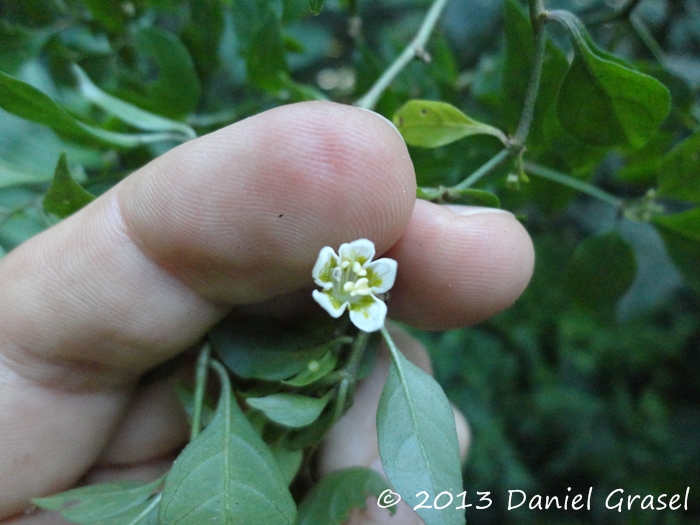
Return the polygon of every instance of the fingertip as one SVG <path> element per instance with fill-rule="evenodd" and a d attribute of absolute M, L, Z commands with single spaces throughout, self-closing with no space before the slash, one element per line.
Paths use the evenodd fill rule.
<path fill-rule="evenodd" d="M 442 330 L 462 327 L 477 323 L 510 306 L 520 295 L 528 284 L 534 265 L 534 249 L 528 233 L 516 218 L 508 212 L 489 208 L 447 207 L 417 200 L 411 221 L 402 238 L 387 254 L 399 262 L 396 285 L 391 293 L 389 316 L 416 327 L 429 330 Z"/>

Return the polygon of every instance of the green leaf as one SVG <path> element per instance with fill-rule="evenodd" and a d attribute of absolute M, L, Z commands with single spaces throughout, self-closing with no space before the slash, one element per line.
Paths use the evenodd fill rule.
<path fill-rule="evenodd" d="M 604 305 L 614 303 L 628 290 L 636 274 L 636 263 L 634 254 L 631 247 L 621 237 L 617 231 L 612 231 L 604 234 L 587 238 L 577 247 L 567 269 L 567 287 L 577 303 L 586 308 L 596 309 Z"/>
<path fill-rule="evenodd" d="M 297 525 L 339 525 L 347 521 L 353 508 L 366 508 L 366 501 L 368 496 L 374 496 L 379 497 L 383 491 L 390 489 L 389 484 L 380 474 L 373 470 L 365 467 L 352 467 L 331 473 L 322 478 L 307 494 L 300 504 Z M 396 511 L 395 507 L 390 507 L 392 514 Z"/>
<path fill-rule="evenodd" d="M 672 215 L 656 217 L 653 221 L 659 232 L 670 256 L 683 275 L 688 285 L 699 294 L 700 291 L 700 208 L 695 208 L 684 212 Z"/>
<path fill-rule="evenodd" d="M 183 123 L 165 118 L 141 109 L 134 105 L 107 94 L 94 84 L 82 69 L 78 65 L 73 65 L 73 71 L 77 78 L 80 92 L 89 100 L 120 120 L 142 130 L 157 132 L 173 132 L 183 134 L 182 140 L 196 138 L 196 134 L 191 127 Z"/>
<path fill-rule="evenodd" d="M 696 133 L 677 145 L 663 160 L 659 170 L 659 186 L 658 195 L 664 197 L 671 197 L 685 200 L 696 203 L 700 203 L 700 131 Z"/>
<path fill-rule="evenodd" d="M 123 520 L 125 513 L 134 514 L 134 518 L 143 512 L 153 502 L 148 500 L 154 496 L 164 481 L 160 479 L 150 483 L 129 482 L 96 484 L 75 489 L 48 497 L 34 499 L 33 503 L 43 509 L 59 511 L 64 518 L 79 523 L 85 523 L 106 522 L 112 518 Z M 120 523 L 130 523 L 127 519 Z"/>
<path fill-rule="evenodd" d="M 309 7 L 312 14 L 316 15 L 320 14 L 323 8 L 324 4 L 324 0 L 309 0 Z"/>
<path fill-rule="evenodd" d="M 597 48 L 581 23 L 572 13 L 556 11 L 558 15 L 553 18 L 562 23 L 571 33 L 575 46 L 574 59 L 562 83 L 557 100 L 557 115 L 564 129 L 585 143 L 600 146 L 632 145 L 640 148 L 653 136 L 670 111 L 671 99 L 669 90 L 655 78 L 634 70 L 621 60 Z"/>
<path fill-rule="evenodd" d="M 292 386 L 300 387 L 309 385 L 324 377 L 335 368 L 338 360 L 336 352 L 330 350 L 318 360 L 312 360 L 307 363 L 307 367 L 292 378 L 286 381 L 282 381 L 282 383 Z"/>
<path fill-rule="evenodd" d="M 459 449 L 453 412 L 441 387 L 433 378 L 410 362 L 397 350 L 392 350 L 392 362 L 386 382 L 381 394 L 377 415 L 377 426 L 379 450 L 385 473 L 396 490 L 412 508 L 423 500 L 417 494 L 421 491 L 426 491 L 434 497 L 446 490 L 454 495 L 462 491 L 462 482 Z M 463 525 L 465 521 L 464 512 L 457 509 L 457 505 L 451 505 L 442 510 L 424 508 L 415 510 L 427 525 Z"/>
<path fill-rule="evenodd" d="M 166 479 L 160 506 L 159 525 L 200 525 L 204 523 L 216 523 L 232 525 L 258 523 L 269 525 L 286 525 L 294 522 L 296 515 L 296 507 L 283 477 L 271 452 L 250 424 L 233 397 L 230 381 L 224 368 L 217 362 L 212 362 L 212 366 L 221 379 L 221 396 L 213 420 L 179 455 Z"/>
<path fill-rule="evenodd" d="M 51 178 L 46 173 L 37 173 L 18 168 L 0 158 L 0 189 L 3 189 L 12 186 L 27 184 L 42 184 L 50 182 Z"/>
<path fill-rule="evenodd" d="M 498 129 L 492 126 L 475 121 L 453 106 L 443 102 L 420 100 L 410 100 L 395 113 L 393 120 L 408 145 L 429 148 L 433 148 L 445 145 L 471 135 L 482 134 L 493 135 L 503 142 L 507 142 L 505 135 Z"/>
<path fill-rule="evenodd" d="M 72 177 L 67 164 L 66 154 L 62 153 L 59 159 L 56 167 L 52 184 L 48 189 L 43 200 L 43 208 L 46 212 L 51 213 L 61 218 L 69 216 L 94 200 L 95 196 L 80 186 Z"/>
<path fill-rule="evenodd" d="M 132 148 L 143 144 L 176 139 L 172 134 L 129 134 L 112 132 L 94 127 L 84 123 L 74 118 L 51 98 L 39 90 L 30 85 L 0 71 L 0 107 L 5 110 L 24 119 L 44 125 L 48 127 L 61 137 L 87 146 L 104 145 Z"/>
<path fill-rule="evenodd" d="M 287 71 L 285 51 L 285 41 L 282 29 L 283 3 L 279 0 L 239 0 L 233 3 L 232 9 L 234 26 L 241 45 L 241 54 L 246 60 L 246 67 L 248 78 L 251 82 L 263 89 L 276 93 L 284 87 L 282 74 Z"/>
<path fill-rule="evenodd" d="M 270 447 L 273 456 L 287 485 L 291 484 L 299 470 L 302 462 L 304 454 L 302 450 L 291 450 L 284 446 L 284 444 L 278 444 Z"/>
<path fill-rule="evenodd" d="M 214 351 L 229 369 L 240 377 L 260 379 L 271 381 L 287 379 L 307 369 L 310 362 L 319 360 L 333 347 L 337 344 L 333 334 L 333 323 L 325 320 L 289 325 L 275 320 L 258 317 L 239 317 L 225 320 L 214 327 L 210 333 L 210 337 Z"/>
<path fill-rule="evenodd" d="M 330 399 L 330 395 L 328 394 L 321 398 L 315 398 L 296 394 L 280 393 L 257 398 L 252 397 L 246 399 L 247 403 L 252 407 L 264 413 L 267 418 L 274 422 L 287 427 L 296 428 L 306 426 L 314 422 L 318 418 Z"/>
<path fill-rule="evenodd" d="M 84 4 L 89 10 L 93 17 L 107 29 L 112 32 L 122 32 L 124 23 L 128 16 L 127 12 L 121 4 L 112 0 L 84 0 Z"/>
<path fill-rule="evenodd" d="M 173 34 L 157 28 L 149 26 L 139 29 L 136 35 L 136 46 L 140 54 L 154 58 L 157 69 L 157 76 L 155 81 L 149 83 L 146 87 L 146 96 L 132 95 L 133 100 L 137 105 L 160 115 L 176 119 L 184 116 L 194 111 L 198 104 L 201 93 L 201 86 L 191 57 L 187 49 L 181 41 Z"/>

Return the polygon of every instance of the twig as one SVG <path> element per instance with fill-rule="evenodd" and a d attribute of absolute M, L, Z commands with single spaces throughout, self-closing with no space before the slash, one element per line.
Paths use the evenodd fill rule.
<path fill-rule="evenodd" d="M 580 180 L 570 176 L 542 166 L 529 162 L 525 162 L 524 167 L 528 173 L 532 174 L 557 183 L 564 185 L 598 199 L 617 208 L 622 208 L 624 201 L 610 194 L 599 188 Z"/>
<path fill-rule="evenodd" d="M 530 16 L 535 38 L 535 47 L 531 69 L 523 111 L 516 131 L 511 140 L 513 147 L 519 151 L 515 151 L 518 155 L 525 144 L 533 120 L 536 102 L 539 92 L 540 82 L 546 47 L 546 36 L 545 27 L 547 22 L 546 13 L 542 0 L 530 0 Z"/>
<path fill-rule="evenodd" d="M 448 0 L 435 0 L 415 37 L 412 41 L 390 67 L 385 71 L 368 92 L 355 103 L 356 106 L 370 110 L 374 109 L 378 101 L 383 93 L 401 72 L 414 58 L 424 56 L 427 42 Z"/>
<path fill-rule="evenodd" d="M 514 155 L 509 149 L 505 148 L 498 153 L 468 177 L 452 188 L 456 190 L 462 190 L 470 187 L 483 177 L 492 171 L 507 159 L 512 157 Z"/>

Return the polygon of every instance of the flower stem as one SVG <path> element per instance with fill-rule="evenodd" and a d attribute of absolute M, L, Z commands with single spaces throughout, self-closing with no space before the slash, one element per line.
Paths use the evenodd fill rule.
<path fill-rule="evenodd" d="M 381 76 L 366 94 L 357 101 L 355 105 L 362 108 L 373 110 L 381 96 L 398 75 L 415 57 L 423 55 L 425 52 L 424 48 L 443 10 L 447 3 L 447 0 L 435 0 L 427 14 L 418 32 L 413 40 L 404 50 L 401 54 Z"/>
<path fill-rule="evenodd" d="M 201 431 L 201 424 L 203 408 L 204 396 L 207 380 L 207 374 L 211 357 L 211 346 L 207 341 L 202 348 L 196 363 L 194 400 L 194 404 L 190 437 L 191 442 L 198 436 Z"/>
<path fill-rule="evenodd" d="M 525 162 L 524 167 L 529 173 L 571 188 L 598 199 L 617 208 L 622 208 L 624 201 L 588 183 L 567 175 L 545 167 L 529 162 Z"/>
<path fill-rule="evenodd" d="M 513 156 L 513 153 L 507 148 L 506 147 L 479 168 L 468 177 L 452 188 L 456 190 L 460 190 L 469 188 L 483 177 L 492 171 L 507 159 Z"/>

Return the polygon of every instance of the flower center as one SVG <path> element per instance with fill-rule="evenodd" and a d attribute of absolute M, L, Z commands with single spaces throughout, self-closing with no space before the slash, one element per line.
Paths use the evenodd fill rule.
<path fill-rule="evenodd" d="M 368 272 L 359 261 L 355 261 L 344 259 L 341 264 L 333 269 L 331 274 L 332 278 L 336 283 L 336 290 L 342 291 L 343 295 L 349 298 L 369 296 L 372 293 L 367 276 Z"/>

